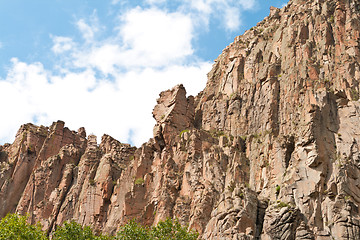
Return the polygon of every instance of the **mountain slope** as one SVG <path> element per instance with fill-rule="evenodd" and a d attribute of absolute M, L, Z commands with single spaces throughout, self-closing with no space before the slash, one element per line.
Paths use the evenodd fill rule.
<path fill-rule="evenodd" d="M 271 8 L 270 15 L 256 26 L 235 39 L 216 60 L 204 90 L 195 97 L 187 97 L 184 87 L 180 85 L 161 93 L 153 112 L 157 123 L 154 129 L 154 137 L 138 148 L 123 144 L 106 135 L 102 137 L 101 144 L 97 145 L 95 136 L 86 136 L 85 130 L 69 131 L 60 120 L 48 128 L 26 124 L 21 127 L 13 144 L 1 146 L 0 195 L 0 217 L 9 212 L 29 213 L 33 222 L 40 221 L 49 232 L 64 221 L 73 219 L 82 224 L 91 225 L 98 231 L 114 233 L 120 225 L 134 218 L 149 226 L 167 217 L 177 217 L 183 223 L 200 232 L 205 239 L 360 239 L 359 205 L 360 201 L 360 161 L 359 148 L 360 136 L 359 87 L 360 69 L 359 62 L 360 0 L 322 0 L 308 1 L 294 0 L 282 9 Z"/>

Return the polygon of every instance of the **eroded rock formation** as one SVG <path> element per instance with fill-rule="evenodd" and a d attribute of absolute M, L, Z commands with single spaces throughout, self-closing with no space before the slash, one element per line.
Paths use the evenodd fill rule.
<path fill-rule="evenodd" d="M 271 8 L 270 15 L 227 47 L 215 62 L 205 89 L 195 97 L 187 97 L 184 87 L 180 85 L 161 93 L 153 112 L 156 123 L 153 138 L 139 148 L 135 148 L 104 135 L 99 146 L 95 136 L 86 136 L 85 130 L 69 131 L 60 120 L 48 128 L 26 124 L 19 129 L 14 142 L 0 147 L 0 218 L 9 212 L 29 213 L 33 222 L 40 221 L 49 232 L 64 221 L 73 219 L 82 224 L 91 225 L 98 231 L 113 233 L 128 220 L 135 218 L 149 226 L 167 217 L 177 217 L 183 223 L 200 232 L 203 239 L 360 239 L 360 145 L 360 110 L 359 93 L 360 71 L 360 0 L 294 0 L 282 9 Z"/>

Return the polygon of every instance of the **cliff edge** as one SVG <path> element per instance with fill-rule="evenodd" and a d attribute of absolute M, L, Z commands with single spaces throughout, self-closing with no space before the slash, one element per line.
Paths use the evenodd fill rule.
<path fill-rule="evenodd" d="M 87 136 L 84 128 L 71 132 L 61 120 L 48 127 L 25 124 L 19 129 L 14 142 L 0 147 L 0 218 L 9 212 L 28 213 L 32 222 L 39 221 L 49 233 L 65 221 L 73 219 L 79 223 L 93 226 L 96 231 L 114 233 L 121 225 L 134 218 L 149 226 L 167 217 L 177 217 L 181 222 L 198 231 L 203 239 L 285 239 L 360 239 L 360 120 L 359 84 L 360 80 L 360 0 L 292 0 L 283 9 L 271 8 L 270 15 L 230 44 L 215 61 L 204 90 L 195 97 L 187 97 L 182 84 L 161 93 L 153 112 L 156 123 L 153 138 L 139 148 L 121 143 L 105 134 L 98 146 L 95 136 Z"/>

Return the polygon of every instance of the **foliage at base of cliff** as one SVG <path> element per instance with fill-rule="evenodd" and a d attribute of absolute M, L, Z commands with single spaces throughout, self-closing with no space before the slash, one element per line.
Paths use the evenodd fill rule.
<path fill-rule="evenodd" d="M 160 221 L 158 225 L 151 228 L 142 226 L 134 220 L 131 221 L 127 224 L 121 227 L 116 236 L 96 235 L 89 226 L 82 226 L 74 221 L 64 223 L 64 225 L 58 228 L 51 237 L 52 240 L 194 240 L 198 238 L 199 234 L 192 231 L 187 231 L 186 227 L 182 226 L 177 220 L 168 219 L 164 221 Z M 41 224 L 32 225 L 27 222 L 27 217 L 15 214 L 9 214 L 0 221 L 0 240 L 48 240 L 46 233 L 41 230 Z"/>
<path fill-rule="evenodd" d="M 7 216 L 3 218 L 0 222 L 0 239 L 3 240 L 39 240 L 44 240 L 48 239 L 46 236 L 44 232 L 42 232 L 41 227 L 39 224 L 35 225 L 31 225 L 27 223 L 27 219 L 25 216 L 21 216 L 14 214 L 8 214 Z"/>
<path fill-rule="evenodd" d="M 176 219 L 174 220 L 168 218 L 164 221 L 160 221 L 157 226 L 150 228 L 144 227 L 140 225 L 134 220 L 131 221 L 120 229 L 116 237 L 117 240 L 194 240 L 198 238 L 199 234 L 195 232 L 191 231 L 187 231 L 186 227 L 182 226 Z"/>

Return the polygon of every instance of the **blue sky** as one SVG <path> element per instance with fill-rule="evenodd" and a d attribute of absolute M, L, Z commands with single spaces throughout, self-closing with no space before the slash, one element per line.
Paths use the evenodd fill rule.
<path fill-rule="evenodd" d="M 213 61 L 234 38 L 253 26 L 269 14 L 269 6 L 283 7 L 288 1 L 280 0 L 124 0 L 33 0 L 0 0 L 0 100 L 2 104 L 2 118 L 0 124 L 0 144 L 13 141 L 16 132 L 21 124 L 31 122 L 41 125 L 48 125 L 57 120 L 63 120 L 69 128 L 75 130 L 84 125 L 88 134 L 93 133 L 100 137 L 105 132 L 123 142 L 129 142 L 138 146 L 152 137 L 152 128 L 154 124 L 151 113 L 160 92 L 180 83 L 184 84 L 189 94 L 195 95 L 204 88 L 206 81 L 206 73 L 210 71 Z"/>

